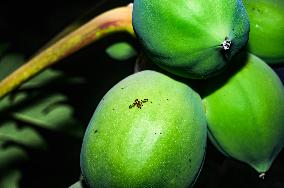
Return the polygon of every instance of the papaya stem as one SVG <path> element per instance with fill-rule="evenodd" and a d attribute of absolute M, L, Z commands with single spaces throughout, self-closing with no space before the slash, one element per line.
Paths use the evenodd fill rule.
<path fill-rule="evenodd" d="M 265 177 L 265 173 L 261 173 L 260 175 L 259 173 L 259 178 L 264 179 Z"/>
<path fill-rule="evenodd" d="M 66 57 L 91 43 L 96 41 L 104 37 L 113 33 L 120 32 L 127 32 L 134 36 L 134 32 L 132 26 L 132 6 L 130 5 L 128 6 L 120 7 L 112 9 L 97 16 L 71 33 L 60 39 L 56 42 L 29 60 L 23 65 L 13 72 L 0 82 L 0 99 L 29 79 L 48 67 L 58 62 L 65 57 Z"/>
<path fill-rule="evenodd" d="M 225 50 L 225 51 L 230 49 L 231 44 L 231 40 L 230 40 L 226 37 L 222 44 L 221 45 L 223 50 Z"/>

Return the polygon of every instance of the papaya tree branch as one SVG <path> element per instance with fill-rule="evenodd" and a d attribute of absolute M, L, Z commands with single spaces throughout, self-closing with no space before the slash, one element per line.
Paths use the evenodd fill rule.
<path fill-rule="evenodd" d="M 29 79 L 48 67 L 91 43 L 100 39 L 110 34 L 117 32 L 127 32 L 134 36 L 132 25 L 132 6 L 131 5 L 112 9 L 97 16 L 88 22 L 77 29 L 56 42 L 36 55 L 15 71 L 13 72 L 0 82 L 0 99 Z"/>

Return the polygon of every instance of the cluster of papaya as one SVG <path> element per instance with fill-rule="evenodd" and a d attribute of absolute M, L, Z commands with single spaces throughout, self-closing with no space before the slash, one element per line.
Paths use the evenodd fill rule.
<path fill-rule="evenodd" d="M 255 169 L 262 177 L 284 146 L 284 88 L 278 76 L 267 63 L 282 63 L 284 58 L 284 4 L 282 0 L 216 0 L 212 1 L 204 0 L 134 0 L 133 9 L 133 26 L 138 39 L 146 56 L 153 62 L 170 73 L 166 74 L 151 70 L 145 70 L 129 76 L 121 81 L 108 91 L 97 107 L 85 133 L 81 153 L 81 167 L 83 176 L 90 187 L 186 187 L 193 186 L 201 170 L 205 154 L 207 136 L 220 152 L 227 156 L 246 163 Z M 172 77 L 172 74 L 182 77 L 193 79 L 204 79 L 199 91 L 195 91 L 187 84 Z"/>

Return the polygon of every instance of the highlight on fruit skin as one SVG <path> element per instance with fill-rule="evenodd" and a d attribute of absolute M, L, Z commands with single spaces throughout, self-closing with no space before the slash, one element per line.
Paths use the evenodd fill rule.
<path fill-rule="evenodd" d="M 133 28 L 146 54 L 152 61 L 170 72 L 183 77 L 202 79 L 214 76 L 223 70 L 230 62 L 231 58 L 244 48 L 248 41 L 249 29 L 249 20 L 244 6 L 241 0 L 217 0 L 213 1 L 203 0 L 178 0 L 174 1 L 170 0 L 134 0 L 132 18 Z"/>
<path fill-rule="evenodd" d="M 138 73 L 131 75 L 118 83 L 111 89 L 106 94 L 98 105 L 86 131 L 83 141 L 80 159 L 81 168 L 83 176 L 87 183 L 91 187 L 184 187 L 186 188 L 194 183 L 200 172 L 205 154 L 206 141 L 207 133 L 206 120 L 200 96 L 188 86 L 165 75 L 154 71 L 143 71 Z"/>
<path fill-rule="evenodd" d="M 260 173 L 260 177 L 263 177 L 265 173 L 270 167 L 274 160 L 282 149 L 284 144 L 284 88 L 280 80 L 274 71 L 263 61 L 257 57 L 251 54 L 247 59 L 239 58 L 236 62 L 246 64 L 232 75 L 228 74 L 219 76 L 209 82 L 205 87 L 205 91 L 203 94 L 203 102 L 206 109 L 206 116 L 208 124 L 208 135 L 213 144 L 225 155 L 246 163 L 251 166 Z"/>
<path fill-rule="evenodd" d="M 242 0 L 246 8 L 249 18 L 251 24 L 251 28 L 249 36 L 248 47 L 249 51 L 254 54 L 263 59 L 269 64 L 284 63 L 284 0 Z"/>

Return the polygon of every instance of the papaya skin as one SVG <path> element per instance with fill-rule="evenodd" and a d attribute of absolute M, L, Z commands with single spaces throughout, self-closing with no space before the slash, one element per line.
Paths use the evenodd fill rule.
<path fill-rule="evenodd" d="M 274 71 L 263 61 L 254 55 L 250 54 L 244 62 L 238 63 L 246 63 L 240 69 L 230 76 L 226 75 L 226 78 L 222 75 L 215 78 L 209 85 L 205 86 L 205 90 L 207 94 L 203 96 L 203 102 L 206 109 L 206 114 L 208 125 L 208 135 L 213 144 L 225 155 L 246 163 L 251 166 L 262 175 L 270 168 L 271 164 L 283 147 L 284 143 L 284 88 L 280 80 Z M 241 58 L 236 61 L 243 61 L 245 59 Z"/>
<path fill-rule="evenodd" d="M 248 50 L 252 53 L 256 55 L 264 60 L 270 64 L 279 64 L 284 62 L 284 0 L 242 0 L 245 6 L 250 20 L 251 26 L 250 34 L 249 35 Z"/>
<path fill-rule="evenodd" d="M 179 0 L 175 1 L 169 0 L 135 0 L 133 6 L 132 21 L 134 30 L 139 41 L 146 55 L 156 64 L 170 72 L 186 78 L 202 79 L 214 76 L 223 70 L 226 65 L 230 63 L 230 59 L 242 49 L 246 44 L 248 40 L 249 26 L 249 20 L 241 0 L 217 0 L 213 1 L 201 0 Z M 227 50 L 225 50 L 224 44 L 230 44 Z"/>
<path fill-rule="evenodd" d="M 83 141 L 80 159 L 82 173 L 87 183 L 90 187 L 187 187 L 193 184 L 198 175 L 201 168 L 205 152 L 207 131 L 205 114 L 200 96 L 185 84 L 174 80 L 160 73 L 153 71 L 142 71 L 126 78 L 114 86 L 103 98 L 97 107 L 93 116 L 87 128 Z"/>

